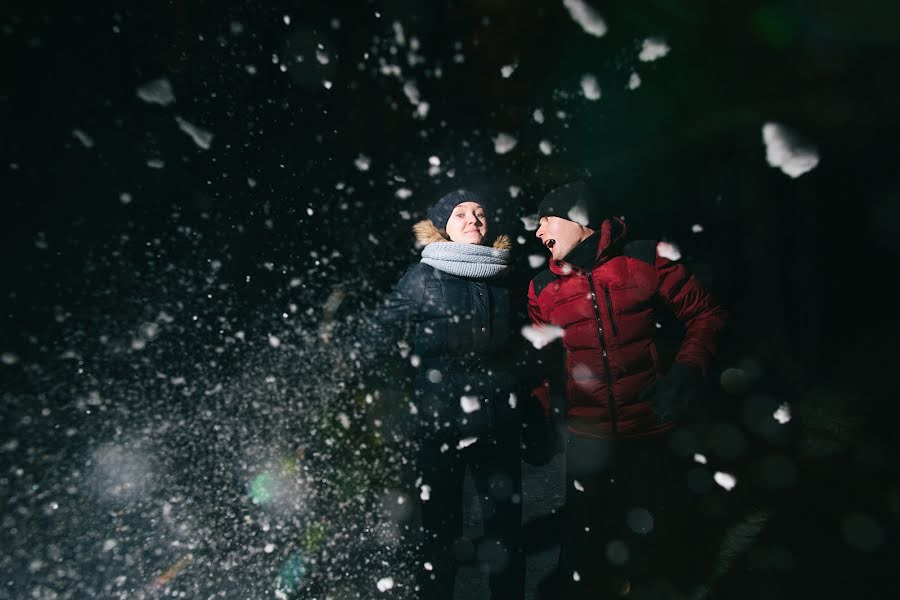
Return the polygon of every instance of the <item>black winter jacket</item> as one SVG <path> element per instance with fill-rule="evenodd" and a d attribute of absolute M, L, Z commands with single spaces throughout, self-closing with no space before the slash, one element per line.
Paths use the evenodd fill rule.
<path fill-rule="evenodd" d="M 514 372 L 515 351 L 512 347 L 519 339 L 511 308 L 513 296 L 508 275 L 490 279 L 471 279 L 450 274 L 420 262 L 412 265 L 394 287 L 382 307 L 376 312 L 367 339 L 382 347 L 404 337 L 410 348 L 410 360 L 416 371 L 414 390 L 418 424 L 421 429 L 420 434 L 450 441 L 509 431 L 519 423 L 515 406 L 518 400 Z M 508 247 L 509 240 L 502 235 L 494 247 Z"/>

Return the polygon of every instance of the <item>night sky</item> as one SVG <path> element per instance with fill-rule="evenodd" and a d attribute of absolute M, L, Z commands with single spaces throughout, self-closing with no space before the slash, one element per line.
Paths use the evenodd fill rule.
<path fill-rule="evenodd" d="M 512 236 L 523 296 L 534 269 L 528 259 L 545 253 L 525 224 L 545 192 L 571 179 L 589 179 L 610 214 L 624 216 L 635 238 L 653 237 L 676 244 L 686 262 L 728 307 L 731 318 L 712 380 L 714 402 L 698 434 L 720 452 L 721 464 L 740 474 L 732 505 L 709 503 L 719 526 L 750 506 L 784 506 L 761 543 L 795 548 L 795 561 L 740 587 L 752 598 L 796 594 L 802 581 L 817 580 L 821 597 L 849 597 L 893 586 L 900 507 L 896 434 L 898 386 L 897 250 L 900 237 L 900 4 L 886 1 L 587 2 L 607 31 L 590 33 L 566 7 L 585 2 L 490 0 L 473 1 L 227 2 L 161 0 L 136 3 L 5 4 L 0 12 L 0 198 L 2 202 L 2 294 L 0 298 L 0 504 L 0 597 L 123 597 L 183 583 L 189 594 L 227 592 L 271 597 L 276 571 L 293 562 L 292 538 L 312 556 L 329 536 L 327 507 L 356 481 L 347 450 L 393 414 L 391 407 L 372 417 L 357 381 L 390 378 L 383 373 L 340 373 L 318 341 L 323 305 L 338 289 L 344 296 L 334 319 L 348 327 L 381 299 L 418 254 L 409 228 L 439 195 L 461 186 L 489 197 L 496 229 Z M 250 483 L 262 467 L 335 469 L 336 491 L 311 499 L 309 515 L 275 511 L 281 538 L 243 563 L 237 558 L 269 538 L 237 528 L 261 503 Z M 816 164 L 795 177 L 768 163 L 765 125 Z M 759 413 L 787 403 L 792 414 L 788 435 L 757 428 Z M 338 411 L 354 421 L 342 441 L 320 447 Z M 370 569 L 351 588 L 378 595 Z M 198 557 L 180 566 L 175 541 Z M 385 561 L 399 565 L 396 547 Z M 189 512 L 193 527 L 178 525 Z"/>

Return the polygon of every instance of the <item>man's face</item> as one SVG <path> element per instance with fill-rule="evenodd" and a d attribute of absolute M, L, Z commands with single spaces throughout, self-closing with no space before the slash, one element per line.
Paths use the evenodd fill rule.
<path fill-rule="evenodd" d="M 553 260 L 561 260 L 584 239 L 586 239 L 586 228 L 575 222 L 557 216 L 546 216 L 540 218 L 539 225 L 535 235 L 539 238 L 545 247 L 549 249 Z"/>
<path fill-rule="evenodd" d="M 477 202 L 464 202 L 454 207 L 445 229 L 452 242 L 480 244 L 486 235 L 488 228 L 484 210 Z"/>

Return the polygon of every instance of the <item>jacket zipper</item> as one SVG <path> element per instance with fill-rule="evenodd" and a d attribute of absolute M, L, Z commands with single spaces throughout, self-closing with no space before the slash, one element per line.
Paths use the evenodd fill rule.
<path fill-rule="evenodd" d="M 611 432 L 614 436 L 617 432 L 617 418 L 616 407 L 613 392 L 613 384 L 602 325 L 601 315 L 597 299 L 594 283 L 590 272 L 586 273 L 590 289 L 593 307 L 597 324 L 598 337 L 600 344 L 603 363 L 607 385 L 609 411 L 611 423 Z"/>
<path fill-rule="evenodd" d="M 603 288 L 605 295 L 606 305 L 609 317 L 610 322 L 614 336 L 618 337 L 618 331 L 614 316 L 612 303 L 609 288 L 604 286 Z"/>

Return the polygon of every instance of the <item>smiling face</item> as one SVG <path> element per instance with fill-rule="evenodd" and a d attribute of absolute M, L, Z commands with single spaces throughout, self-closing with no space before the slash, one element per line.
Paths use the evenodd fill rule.
<path fill-rule="evenodd" d="M 451 241 L 462 243 L 480 244 L 487 234 L 488 228 L 484 210 L 477 202 L 464 202 L 457 205 L 453 210 L 446 224 L 446 231 Z"/>
<path fill-rule="evenodd" d="M 592 235 L 594 231 L 573 221 L 555 216 L 545 216 L 540 219 L 538 228 L 535 234 L 546 248 L 550 251 L 552 259 L 558 261 L 563 260 L 579 243 Z"/>

